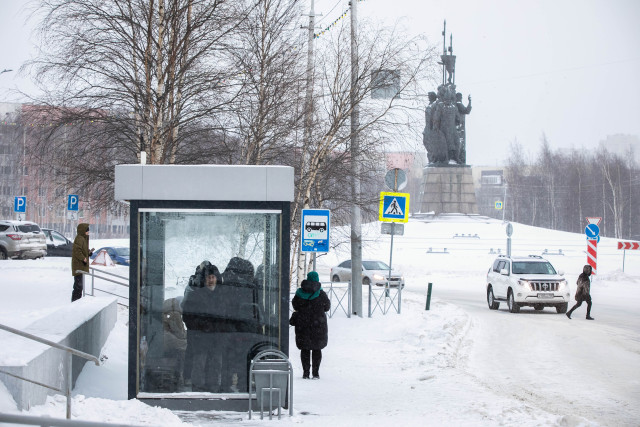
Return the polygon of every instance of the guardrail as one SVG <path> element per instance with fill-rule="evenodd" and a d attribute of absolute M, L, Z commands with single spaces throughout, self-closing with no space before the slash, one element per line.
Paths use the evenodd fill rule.
<path fill-rule="evenodd" d="M 128 308 L 128 290 L 127 292 L 127 296 L 122 296 L 106 290 L 95 287 L 95 280 L 96 278 L 110 282 L 124 287 L 129 288 L 129 281 L 128 277 L 123 276 L 90 267 L 90 272 L 88 273 L 82 270 L 76 270 L 76 273 L 83 274 L 83 296 L 87 295 L 86 290 L 87 291 L 85 277 L 87 276 L 91 276 L 91 293 L 88 295 L 95 296 L 95 291 L 101 292 L 127 300 L 126 304 L 119 301 L 117 302 L 118 304 Z M 103 274 L 115 277 L 122 280 L 120 281 L 99 275 L 97 272 Z"/>
<path fill-rule="evenodd" d="M 401 312 L 402 290 L 403 286 L 390 287 L 387 281 L 385 286 L 381 287 L 373 285 L 369 282 L 368 315 L 369 319 L 375 311 L 379 308 L 383 315 L 386 315 L 391 308 L 394 308 L 399 315 Z"/>
<path fill-rule="evenodd" d="M 351 281 L 346 282 L 330 282 L 328 290 L 329 290 L 329 298 L 331 302 L 331 308 L 329 312 L 330 319 L 340 307 L 349 319 L 351 316 Z M 347 306 L 343 306 L 345 298 Z M 334 297 L 336 302 L 334 305 Z"/>
<path fill-rule="evenodd" d="M 438 250 L 431 247 L 430 246 L 426 252 L 428 254 L 433 254 L 437 253 L 448 254 L 450 253 L 446 247 L 441 250 Z"/>
<path fill-rule="evenodd" d="M 0 369 L 0 373 L 50 389 L 65 394 L 67 399 L 66 410 L 66 418 L 70 420 L 71 412 L 71 400 L 72 378 L 72 356 L 74 355 L 94 362 L 96 366 L 100 366 L 100 360 L 96 357 L 92 355 L 36 336 L 10 327 L 5 325 L 0 324 L 0 329 L 23 337 L 67 352 L 68 356 L 68 362 L 66 368 L 66 379 L 67 377 L 66 391 L 40 382 L 19 376 Z"/>
<path fill-rule="evenodd" d="M 452 238 L 471 238 L 480 239 L 479 235 L 478 234 L 470 235 L 472 234 L 467 234 L 465 235 L 464 233 L 460 234 L 456 233 Z"/>

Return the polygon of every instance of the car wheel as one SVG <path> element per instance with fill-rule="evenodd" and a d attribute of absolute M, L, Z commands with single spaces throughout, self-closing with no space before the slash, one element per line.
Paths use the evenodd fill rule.
<path fill-rule="evenodd" d="M 509 312 L 513 313 L 517 313 L 521 310 L 519 306 L 515 301 L 513 292 L 509 289 L 507 305 L 508 303 Z"/>
<path fill-rule="evenodd" d="M 4 248 L 0 248 L 0 260 L 7 260 L 8 258 L 7 252 L 6 252 Z"/>
<path fill-rule="evenodd" d="M 338 275 L 334 275 L 332 278 L 332 282 L 340 282 L 340 279 Z"/>
<path fill-rule="evenodd" d="M 495 310 L 499 308 L 499 302 L 495 301 L 495 298 L 493 292 L 492 287 L 489 287 L 487 294 L 487 299 L 488 305 L 490 310 Z"/>
<path fill-rule="evenodd" d="M 556 306 L 556 309 L 557 313 L 561 314 L 562 313 L 566 313 L 568 308 L 568 303 L 565 302 Z"/>
<path fill-rule="evenodd" d="M 536 311 L 540 311 L 544 309 L 544 306 L 541 304 L 536 304 L 535 303 L 534 308 Z"/>
<path fill-rule="evenodd" d="M 370 279 L 366 277 L 364 279 L 363 277 L 362 283 L 365 287 L 366 286 L 370 285 Z"/>

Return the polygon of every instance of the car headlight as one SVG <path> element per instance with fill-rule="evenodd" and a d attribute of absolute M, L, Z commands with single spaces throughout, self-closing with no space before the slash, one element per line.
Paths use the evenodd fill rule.
<path fill-rule="evenodd" d="M 567 285 L 567 283 L 566 279 L 562 279 L 560 280 L 559 281 L 559 287 L 563 287 Z"/>
<path fill-rule="evenodd" d="M 372 277 L 376 280 L 384 280 L 385 278 L 385 277 L 379 274 L 374 274 Z"/>
<path fill-rule="evenodd" d="M 530 290 L 530 283 L 528 281 L 524 280 L 518 280 L 518 284 L 525 287 L 525 288 Z"/>

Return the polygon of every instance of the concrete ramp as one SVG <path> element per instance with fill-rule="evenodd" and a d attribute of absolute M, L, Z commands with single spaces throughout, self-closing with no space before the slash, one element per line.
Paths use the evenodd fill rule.
<path fill-rule="evenodd" d="M 33 322 L 22 331 L 98 357 L 117 319 L 117 298 L 98 298 L 86 297 L 59 308 L 54 312 Z M 5 331 L 0 331 L 0 340 L 3 344 L 0 353 L 0 369 L 59 389 L 65 389 L 65 374 L 68 363 L 67 352 Z M 45 403 L 47 395 L 59 394 L 56 391 L 0 373 L 0 379 L 5 385 L 21 410 Z M 74 385 L 87 360 L 73 355 L 72 362 L 72 376 Z"/>

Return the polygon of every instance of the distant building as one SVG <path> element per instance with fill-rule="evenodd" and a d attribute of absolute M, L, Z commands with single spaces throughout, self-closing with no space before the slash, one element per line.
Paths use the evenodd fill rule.
<path fill-rule="evenodd" d="M 504 171 L 501 169 L 489 169 L 481 170 L 477 170 L 480 174 L 479 185 L 475 184 L 476 192 L 476 196 L 479 214 L 496 218 L 503 218 L 503 209 L 506 209 L 508 200 L 505 200 L 507 193 L 506 183 L 504 179 Z"/>
<path fill-rule="evenodd" d="M 25 123 L 23 112 L 29 110 L 30 104 L 0 103 L 0 218 L 4 219 L 15 218 L 14 201 L 16 196 L 27 196 L 26 220 L 36 222 L 42 227 L 55 229 L 73 239 L 77 224 L 81 222 L 91 223 L 93 238 L 124 238 L 129 236 L 129 207 L 120 203 L 109 209 L 94 205 L 91 200 L 86 198 L 81 189 L 68 188 L 63 181 L 62 176 L 56 173 L 54 168 L 41 167 L 42 163 L 37 163 L 30 157 L 34 143 L 29 129 L 38 126 L 47 126 L 46 118 L 38 119 L 36 123 Z M 68 220 L 67 215 L 67 198 L 68 194 L 77 194 L 80 198 L 78 220 Z"/>
<path fill-rule="evenodd" d="M 600 148 L 604 148 L 611 153 L 616 154 L 624 158 L 629 159 L 631 155 L 636 164 L 640 162 L 640 137 L 636 135 L 615 134 L 615 135 L 608 135 L 604 141 L 600 141 L 599 146 Z"/>

